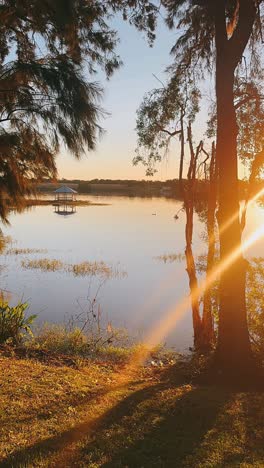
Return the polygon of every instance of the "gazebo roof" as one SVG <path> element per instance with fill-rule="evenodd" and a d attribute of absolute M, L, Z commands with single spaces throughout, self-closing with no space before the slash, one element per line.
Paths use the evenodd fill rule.
<path fill-rule="evenodd" d="M 77 194 L 78 192 L 71 188 L 66 186 L 62 186 L 60 187 L 56 190 L 53 192 L 56 193 L 73 194 Z"/>

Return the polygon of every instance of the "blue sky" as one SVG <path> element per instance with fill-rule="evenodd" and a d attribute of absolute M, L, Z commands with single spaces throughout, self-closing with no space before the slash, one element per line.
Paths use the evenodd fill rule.
<path fill-rule="evenodd" d="M 145 178 L 145 171 L 143 166 L 133 167 L 132 162 L 136 145 L 136 111 L 140 104 L 145 93 L 155 87 L 159 87 L 159 84 L 152 74 L 162 78 L 164 70 L 171 60 L 169 52 L 175 41 L 176 33 L 168 30 L 165 25 L 160 24 L 157 33 L 157 39 L 153 47 L 149 47 L 146 38 L 127 23 L 117 18 L 112 25 L 118 30 L 120 41 L 117 51 L 124 64 L 107 83 L 98 73 L 98 77 L 105 88 L 105 92 L 102 107 L 111 114 L 101 122 L 106 132 L 98 143 L 96 151 L 85 155 L 81 161 L 77 161 L 62 150 L 58 158 L 59 176 L 69 178 L 94 179 L 92 178 L 140 179 Z M 165 161 L 159 166 L 156 178 L 162 179 L 173 178 L 177 177 L 177 163 L 175 157 L 171 156 L 169 160 Z"/>

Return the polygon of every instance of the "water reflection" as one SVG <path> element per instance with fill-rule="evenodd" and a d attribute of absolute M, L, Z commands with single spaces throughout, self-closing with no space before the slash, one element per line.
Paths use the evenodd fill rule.
<path fill-rule="evenodd" d="M 54 212 L 59 215 L 66 216 L 72 215 L 76 213 L 76 207 L 75 205 L 59 204 L 55 204 L 54 207 Z"/>
<path fill-rule="evenodd" d="M 12 300 L 15 306 L 19 299 L 30 303 L 30 313 L 38 313 L 38 322 L 59 322 L 79 311 L 79 302 L 83 303 L 97 291 L 99 279 L 94 275 L 91 294 L 89 296 L 90 278 L 57 271 L 52 272 L 32 271 L 21 267 L 22 260 L 38 260 L 42 258 L 55 259 L 67 264 L 78 264 L 85 261 L 102 262 L 114 266 L 118 265 L 120 270 L 125 270 L 129 274 L 124 278 L 111 278 L 103 287 L 98 298 L 103 318 L 115 327 L 125 327 L 132 335 L 143 334 L 164 316 L 165 311 L 169 310 L 185 296 L 189 294 L 188 277 L 183 263 L 179 261 L 184 253 L 186 245 L 185 236 L 185 216 L 182 210 L 182 201 L 162 198 L 149 199 L 107 196 L 101 197 L 81 195 L 81 199 L 102 205 L 79 206 L 75 216 L 67 216 L 67 230 L 63 229 L 64 224 L 58 216 L 53 216 L 53 208 L 49 205 L 35 207 L 22 213 L 12 213 L 10 217 L 11 226 L 3 227 L 5 236 L 12 236 L 16 250 L 24 249 L 19 255 L 2 255 L 0 263 L 6 267 L 1 277 L 1 288 L 12 292 Z M 174 346 L 182 352 L 192 345 L 193 337 L 191 307 L 166 337 L 166 344 Z M 194 227 L 192 246 L 196 258 L 206 253 L 204 211 L 196 208 L 200 215 L 194 212 Z M 250 205 L 248 213 L 247 226 L 244 235 L 248 236 L 257 229 L 264 219 L 264 209 L 259 205 Z M 263 242 L 251 246 L 246 257 L 259 256 L 263 251 Z M 169 261 L 157 261 L 157 257 L 163 258 L 166 253 Z M 174 217 L 176 212 L 180 216 L 176 224 Z M 31 249 L 31 253 L 26 253 L 26 249 Z M 42 249 L 47 251 L 43 257 Z"/>

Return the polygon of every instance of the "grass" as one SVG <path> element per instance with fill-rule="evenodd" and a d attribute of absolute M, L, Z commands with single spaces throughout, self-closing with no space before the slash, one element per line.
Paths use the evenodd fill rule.
<path fill-rule="evenodd" d="M 26 269 L 39 269 L 42 271 L 46 272 L 55 271 L 59 271 L 64 269 L 64 264 L 61 260 L 42 258 L 44 259 L 35 259 L 31 260 L 27 259 L 21 261 L 21 266 Z"/>
<path fill-rule="evenodd" d="M 46 253 L 48 252 L 47 249 L 43 249 L 27 248 L 12 248 L 5 251 L 6 256 L 7 255 L 26 255 L 31 254 Z"/>
<path fill-rule="evenodd" d="M 38 269 L 44 272 L 58 271 L 62 271 L 71 273 L 75 276 L 94 276 L 98 275 L 104 278 L 122 278 L 126 276 L 126 272 L 119 271 L 117 267 L 109 265 L 102 261 L 99 262 L 95 261 L 87 261 L 76 264 L 70 264 L 64 263 L 60 260 L 45 258 L 39 259 L 25 259 L 21 261 L 21 266 L 26 269 Z"/>
<path fill-rule="evenodd" d="M 97 261 L 91 262 L 86 261 L 78 264 L 69 265 L 68 270 L 68 271 L 72 272 L 75 276 L 100 275 L 108 277 L 110 277 L 113 273 L 111 266 L 108 266 L 105 262 L 101 261 L 102 262 L 95 262 Z"/>
<path fill-rule="evenodd" d="M 23 343 L 16 351 L 24 356 L 42 356 L 46 360 L 52 356 L 53 360 L 58 358 L 63 361 L 69 357 L 74 362 L 80 363 L 87 358 L 92 361 L 101 360 L 116 364 L 127 364 L 133 353 L 139 352 L 146 349 L 142 343 L 136 342 L 130 339 L 125 330 L 111 328 L 111 332 L 107 330 L 108 326 L 104 328 L 100 326 L 100 330 L 94 330 L 91 324 L 86 331 L 76 326 L 61 324 L 46 323 L 34 329 L 34 336 L 29 336 L 24 338 Z M 170 351 L 166 352 L 160 347 L 154 347 L 151 353 L 151 358 L 155 359 L 155 365 L 159 365 L 159 358 L 162 353 L 162 360 L 167 363 L 172 361 L 176 355 Z"/>
<path fill-rule="evenodd" d="M 112 267 L 111 265 L 107 265 L 105 262 L 101 261 L 100 262 L 94 261 L 92 262 L 86 261 L 78 264 L 68 265 L 68 271 L 73 273 L 76 276 L 92 276 L 97 275 L 102 276 L 107 278 L 120 277 L 124 277 L 127 275 L 126 272 L 119 271 L 117 267 Z"/>
<path fill-rule="evenodd" d="M 156 260 L 164 262 L 166 265 L 166 263 L 181 262 L 185 260 L 185 255 L 180 253 L 179 254 L 169 253 L 167 254 L 165 254 L 158 256 L 155 257 Z"/>
<path fill-rule="evenodd" d="M 97 468 L 102 467 L 163 467 L 264 467 L 264 394 L 260 392 L 242 392 L 193 384 L 189 379 L 186 365 L 182 361 L 158 369 L 151 366 L 134 370 L 127 368 L 122 364 L 112 364 L 106 357 L 100 361 L 90 361 L 77 368 L 50 363 L 46 364 L 36 359 L 21 359 L 0 355 L 0 383 L 1 389 L 0 412 L 0 466 L 15 467 L 45 467 L 52 466 Z"/>
<path fill-rule="evenodd" d="M 76 355 L 87 354 L 88 343 L 88 337 L 84 335 L 79 328 L 76 327 L 70 330 L 67 329 L 65 325 L 61 324 L 52 324 L 46 323 L 34 332 L 34 336 L 29 339 L 26 343 L 26 346 L 29 350 L 34 349 L 44 349 L 53 353 L 75 354 Z"/>
<path fill-rule="evenodd" d="M 7 250 L 8 245 L 12 244 L 13 240 L 11 236 L 4 236 L 0 230 L 0 254 L 1 254 Z"/>

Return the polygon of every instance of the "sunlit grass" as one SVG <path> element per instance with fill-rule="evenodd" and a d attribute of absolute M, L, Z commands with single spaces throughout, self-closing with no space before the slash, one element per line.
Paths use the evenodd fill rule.
<path fill-rule="evenodd" d="M 38 269 L 45 272 L 55 271 L 59 271 L 64 269 L 64 264 L 62 261 L 54 259 L 42 258 L 44 259 L 35 259 L 31 260 L 27 259 L 21 261 L 21 264 L 23 268 L 28 269 Z"/>
<path fill-rule="evenodd" d="M 109 278 L 119 276 L 119 271 L 111 266 L 102 261 L 98 262 L 96 261 L 92 262 L 86 261 L 77 264 L 73 264 L 68 266 L 68 271 L 73 273 L 76 276 L 92 276 L 97 275 L 107 277 Z"/>
<path fill-rule="evenodd" d="M 53 259 L 44 258 L 40 259 L 23 259 L 21 262 L 21 266 L 26 269 L 36 269 L 40 270 L 44 272 L 52 272 L 59 271 L 72 273 L 73 275 L 78 277 L 91 276 L 100 276 L 104 278 L 122 278 L 126 276 L 126 272 L 120 270 L 116 267 L 109 265 L 102 261 L 99 262 L 95 261 L 87 261 L 79 263 L 73 264 L 68 264 L 63 262 L 59 260 Z"/>
<path fill-rule="evenodd" d="M 62 324 L 52 324 L 46 323 L 34 332 L 34 337 L 30 340 L 28 340 L 25 344 L 28 349 L 44 349 L 51 352 L 69 354 L 76 355 L 84 353 L 88 342 L 87 336 L 84 335 L 79 328 L 76 327 L 70 330 Z"/>
<path fill-rule="evenodd" d="M 110 362 L 122 362 L 126 364 L 133 354 L 141 345 L 137 344 L 132 344 L 125 330 L 115 329 L 111 328 L 110 333 L 107 326 L 100 326 L 99 331 L 89 326 L 84 329 L 77 324 L 73 326 L 65 324 L 46 323 L 34 329 L 34 335 L 23 341 L 23 345 L 28 356 L 32 352 L 39 351 L 43 351 L 49 355 L 49 353 L 71 356 L 74 360 L 78 357 L 85 359 L 103 359 Z"/>
<path fill-rule="evenodd" d="M 0 408 L 1 431 L 0 446 L 0 466 L 34 467 L 63 466 L 93 467 L 108 466 L 113 468 L 164 466 L 197 468 L 208 467 L 263 466 L 264 456 L 263 436 L 263 393 L 241 393 L 220 388 L 193 385 L 188 381 L 188 368 L 181 362 L 175 366 L 158 369 L 150 366 L 131 374 L 128 383 L 118 379 L 124 365 L 103 361 L 91 361 L 76 369 L 64 364 L 43 363 L 32 359 L 20 359 L 0 356 L 1 373 L 0 378 L 1 393 Z"/>
<path fill-rule="evenodd" d="M 7 236 L 3 235 L 0 231 L 0 254 L 4 253 L 9 245 L 13 243 L 13 240 L 11 236 Z"/>

